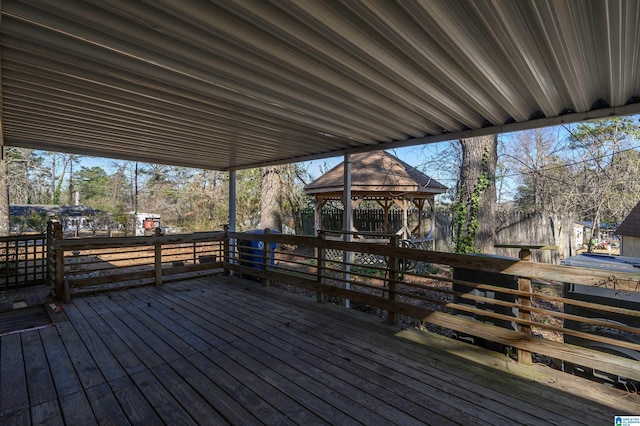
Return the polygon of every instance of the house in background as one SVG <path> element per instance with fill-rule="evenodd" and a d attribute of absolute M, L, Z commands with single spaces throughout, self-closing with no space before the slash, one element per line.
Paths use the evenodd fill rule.
<path fill-rule="evenodd" d="M 74 232 L 92 230 L 95 223 L 96 217 L 100 214 L 99 210 L 87 206 L 79 205 L 66 206 L 56 205 L 11 205 L 9 210 L 11 221 L 11 232 L 18 233 L 25 232 L 43 232 L 46 228 L 46 222 L 51 219 L 58 219 L 62 224 L 65 232 Z"/>
<path fill-rule="evenodd" d="M 616 230 L 616 234 L 620 237 L 620 256 L 636 257 L 640 257 L 640 201 L 632 210 Z"/>

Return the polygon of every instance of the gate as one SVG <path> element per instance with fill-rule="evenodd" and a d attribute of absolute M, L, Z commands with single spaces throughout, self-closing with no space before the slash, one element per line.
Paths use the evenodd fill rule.
<path fill-rule="evenodd" d="M 0 291 L 34 286 L 46 284 L 47 253 L 46 234 L 36 234 L 38 235 L 16 236 L 0 237 Z"/>

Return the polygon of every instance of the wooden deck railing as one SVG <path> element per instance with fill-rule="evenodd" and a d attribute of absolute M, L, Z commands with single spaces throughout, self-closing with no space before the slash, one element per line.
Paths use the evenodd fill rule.
<path fill-rule="evenodd" d="M 269 282 L 305 289 L 318 295 L 318 300 L 350 301 L 352 307 L 379 313 L 392 322 L 399 320 L 406 321 L 501 345 L 517 354 L 522 362 L 530 362 L 532 352 L 539 357 L 609 373 L 617 378 L 640 380 L 640 311 L 637 303 L 622 307 L 609 304 L 607 300 L 597 301 L 565 297 L 562 290 L 572 285 L 612 289 L 618 298 L 628 295 L 640 300 L 640 274 L 544 264 L 522 260 L 426 251 L 387 245 L 335 241 L 319 238 L 269 234 L 264 235 L 229 233 L 228 237 L 238 242 L 228 250 L 240 252 L 237 261 L 225 263 L 225 268 Z M 368 256 L 377 256 L 386 261 L 375 265 L 357 264 L 358 254 L 346 269 L 345 262 L 323 255 L 328 250 L 345 250 Z M 410 260 L 418 265 L 417 271 L 403 271 L 401 266 Z M 567 313 L 569 305 L 595 314 Z M 462 275 L 464 279 L 457 279 L 456 269 L 475 273 Z M 506 278 L 516 283 L 509 287 L 499 284 Z M 272 243 L 284 248 L 274 252 Z M 489 324 L 507 324 L 508 329 Z M 491 278 L 476 282 L 480 275 Z M 345 277 L 345 270 L 349 270 L 348 281 Z M 504 312 L 518 312 L 511 316 Z"/>
<path fill-rule="evenodd" d="M 335 241 L 323 238 L 272 234 L 267 231 L 263 234 L 223 232 L 190 235 L 74 240 L 54 240 L 52 246 L 56 294 L 67 301 L 74 290 L 108 290 L 112 284 L 126 282 L 128 286 L 153 283 L 159 285 L 168 278 L 202 272 L 232 272 L 297 289 L 316 295 L 318 301 L 349 302 L 351 307 L 384 316 L 389 322 L 411 323 L 437 332 L 501 346 L 511 355 L 526 363 L 533 358 L 551 360 L 607 373 L 613 377 L 640 381 L 640 274 L 544 264 L 523 260 L 471 255 L 460 255 L 401 247 L 397 239 L 392 238 L 385 244 Z M 588 289 L 610 289 L 617 300 L 629 296 L 632 301 L 627 304 L 610 303 L 612 299 L 572 297 L 576 285 Z M 342 251 L 354 253 L 345 260 L 334 254 Z"/>
<path fill-rule="evenodd" d="M 224 232 L 159 236 L 54 240 L 52 244 L 52 250 L 55 261 L 53 265 L 55 278 L 54 290 L 58 298 L 69 301 L 73 289 L 104 291 L 111 288 L 117 283 L 119 288 L 153 283 L 160 286 L 165 280 L 192 277 L 196 274 L 209 273 L 215 270 L 222 271 L 223 261 Z"/>

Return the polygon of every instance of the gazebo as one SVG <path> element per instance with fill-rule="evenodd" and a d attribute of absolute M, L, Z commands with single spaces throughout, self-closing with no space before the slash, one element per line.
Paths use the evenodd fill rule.
<path fill-rule="evenodd" d="M 351 209 L 355 208 L 365 200 L 375 201 L 384 210 L 384 233 L 395 233 L 403 239 L 411 239 L 419 236 L 422 224 L 422 213 L 426 207 L 433 211 L 435 195 L 444 193 L 449 188 L 410 165 L 385 151 L 376 152 L 353 154 L 351 160 Z M 344 161 L 305 187 L 306 194 L 315 197 L 315 232 L 321 230 L 322 208 L 330 201 L 342 201 L 344 192 Z M 389 211 L 394 205 L 402 209 L 402 227 L 398 230 L 392 230 L 389 221 Z M 408 213 L 412 205 L 416 207 L 418 214 L 418 224 L 410 230 Z M 428 236 L 429 239 L 433 231 L 433 227 Z"/>

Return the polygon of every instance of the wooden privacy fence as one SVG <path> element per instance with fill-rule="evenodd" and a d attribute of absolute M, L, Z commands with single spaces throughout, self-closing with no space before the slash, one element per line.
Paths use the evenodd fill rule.
<path fill-rule="evenodd" d="M 197 274 L 209 274 L 222 268 L 224 232 L 212 232 L 181 235 L 137 237 L 124 237 L 77 239 L 53 239 L 51 246 L 53 259 L 51 263 L 54 287 L 54 293 L 61 299 L 69 301 L 72 292 L 105 291 L 117 284 L 117 288 L 150 284 L 161 285 L 163 281 L 194 277 Z"/>
<path fill-rule="evenodd" d="M 536 251 L 531 254 L 534 261 L 557 264 L 565 257 L 576 254 L 571 244 L 573 229 L 573 221 L 571 217 L 552 217 L 537 213 L 517 211 L 500 211 L 497 215 L 497 222 L 495 232 L 495 241 L 499 244 L 504 244 L 516 242 L 524 244 L 539 243 L 559 246 L 561 250 L 553 251 Z M 434 212 L 424 211 L 425 219 L 430 218 L 435 226 L 434 239 L 435 250 L 453 252 L 453 230 L 451 213 L 439 210 Z M 356 229 L 362 232 L 381 232 L 384 228 L 384 210 L 377 208 L 355 208 L 353 212 L 353 222 Z M 341 230 L 343 226 L 343 210 L 325 207 L 322 212 L 322 224 L 323 230 Z M 314 228 L 314 210 L 300 211 L 300 219 L 301 228 L 296 230 L 297 235 L 315 235 Z M 398 209 L 390 209 L 388 219 L 391 229 L 397 230 L 402 228 L 402 212 Z M 518 249 L 502 249 L 497 253 L 517 258 Z M 411 228 L 417 224 L 416 216 L 417 210 L 410 210 L 409 217 Z"/>
<path fill-rule="evenodd" d="M 45 284 L 47 280 L 46 269 L 47 250 L 46 245 L 46 234 L 35 234 L 37 235 L 16 236 L 0 237 L 0 291 Z"/>
<path fill-rule="evenodd" d="M 385 315 L 391 323 L 399 320 L 434 326 L 435 330 L 500 345 L 524 363 L 531 362 L 532 355 L 588 370 L 608 372 L 613 380 L 640 379 L 640 304 L 612 305 L 608 299 L 584 300 L 562 291 L 566 286 L 613 290 L 620 297 L 625 294 L 636 298 L 640 296 L 640 274 L 544 264 L 523 260 L 484 256 L 461 255 L 399 247 L 394 243 L 387 245 L 334 241 L 319 238 L 273 234 L 255 235 L 228 233 L 230 239 L 244 245 L 258 244 L 249 257 L 243 257 L 243 247 L 229 245 L 224 266 L 226 270 L 261 279 L 266 283 L 274 282 L 311 291 L 319 301 L 349 301 L 352 307 Z M 325 253 L 330 250 L 343 250 L 369 254 L 386 258 L 386 264 L 365 266 L 327 258 Z M 419 265 L 414 272 L 402 272 L 400 265 L 409 259 Z M 228 261 L 237 247 L 241 251 L 237 261 Z M 277 245 L 300 248 L 295 251 L 273 249 Z M 591 314 L 580 314 L 566 306 L 578 307 Z"/>

